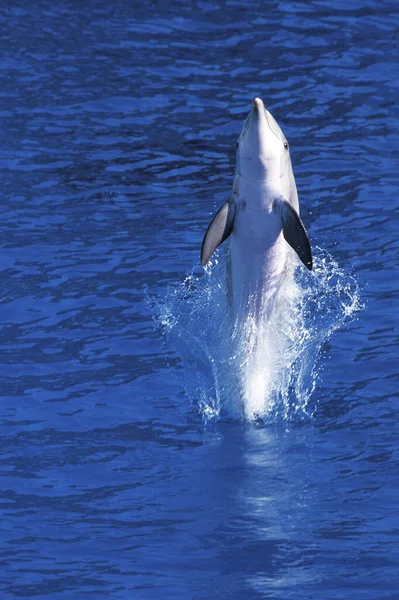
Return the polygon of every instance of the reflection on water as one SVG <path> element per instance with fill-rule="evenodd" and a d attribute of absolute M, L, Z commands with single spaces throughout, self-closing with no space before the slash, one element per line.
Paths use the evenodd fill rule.
<path fill-rule="evenodd" d="M 312 514 L 318 510 L 312 476 L 306 473 L 312 460 L 312 449 L 305 432 L 301 430 L 285 430 L 281 428 L 247 427 L 240 428 L 231 425 L 225 426 L 217 435 L 207 432 L 207 445 L 199 471 L 189 476 L 188 483 L 195 490 L 200 482 L 203 509 L 199 513 L 199 545 L 209 546 L 209 553 L 213 556 L 208 593 L 212 596 L 214 588 L 221 594 L 239 595 L 240 590 L 252 597 L 261 597 L 265 589 L 288 590 L 298 585 L 310 584 L 319 578 L 316 572 L 310 568 L 312 559 L 317 552 L 315 544 L 309 544 L 312 526 Z M 297 450 L 297 468 L 292 468 L 290 455 L 293 449 Z"/>

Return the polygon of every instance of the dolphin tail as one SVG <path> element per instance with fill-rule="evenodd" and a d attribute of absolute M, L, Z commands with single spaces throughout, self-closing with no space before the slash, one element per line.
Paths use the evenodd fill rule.
<path fill-rule="evenodd" d="M 287 200 L 281 200 L 281 212 L 284 238 L 295 251 L 304 265 L 310 270 L 312 270 L 312 252 L 310 242 L 305 228 L 297 212 Z"/>
<path fill-rule="evenodd" d="M 203 240 L 201 250 L 201 262 L 202 266 L 205 266 L 217 247 L 232 233 L 236 209 L 235 201 L 230 198 L 219 210 L 216 214 L 208 227 Z"/>

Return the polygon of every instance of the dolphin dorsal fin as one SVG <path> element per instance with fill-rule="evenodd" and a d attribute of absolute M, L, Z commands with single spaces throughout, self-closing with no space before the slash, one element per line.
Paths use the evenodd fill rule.
<path fill-rule="evenodd" d="M 208 227 L 203 240 L 201 250 L 201 262 L 202 266 L 205 266 L 217 247 L 230 235 L 233 229 L 234 220 L 236 209 L 236 205 L 233 199 L 231 197 L 219 210 L 216 214 Z"/>
<path fill-rule="evenodd" d="M 310 270 L 312 270 L 312 252 L 308 236 L 305 228 L 297 212 L 289 202 L 285 199 L 283 199 L 280 204 L 284 238 L 297 254 L 304 265 Z"/>

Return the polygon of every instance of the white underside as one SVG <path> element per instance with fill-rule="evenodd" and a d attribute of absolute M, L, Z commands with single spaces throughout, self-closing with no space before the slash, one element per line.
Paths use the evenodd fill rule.
<path fill-rule="evenodd" d="M 237 208 L 233 231 L 231 235 L 228 279 L 229 281 L 232 310 L 234 321 L 241 318 L 249 313 L 267 318 L 276 295 L 286 276 L 293 271 L 296 259 L 295 255 L 283 237 L 281 217 L 279 211 L 273 208 L 273 203 L 281 194 L 279 190 L 267 191 L 263 185 L 250 184 L 240 180 L 240 195 L 236 195 Z M 259 207 L 254 210 L 253 206 Z"/>
<path fill-rule="evenodd" d="M 284 337 L 279 330 L 287 301 L 286 295 L 295 293 L 293 275 L 297 257 L 283 237 L 281 219 L 279 210 L 273 207 L 275 199 L 282 195 L 280 190 L 269 190 L 263 185 L 250 184 L 240 181 L 240 194 L 236 194 L 237 211 L 231 236 L 228 266 L 228 280 L 230 301 L 234 323 L 234 337 L 239 358 L 241 390 L 246 416 L 251 420 L 266 413 L 267 406 L 284 351 Z"/>

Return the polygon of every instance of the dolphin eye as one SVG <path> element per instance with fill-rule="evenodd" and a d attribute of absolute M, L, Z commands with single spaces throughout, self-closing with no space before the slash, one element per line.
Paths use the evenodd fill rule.
<path fill-rule="evenodd" d="M 237 140 L 236 144 L 235 148 L 236 147 L 237 150 L 239 144 Z"/>
<path fill-rule="evenodd" d="M 284 148 L 287 149 L 288 149 L 288 144 L 286 140 L 284 143 Z"/>

